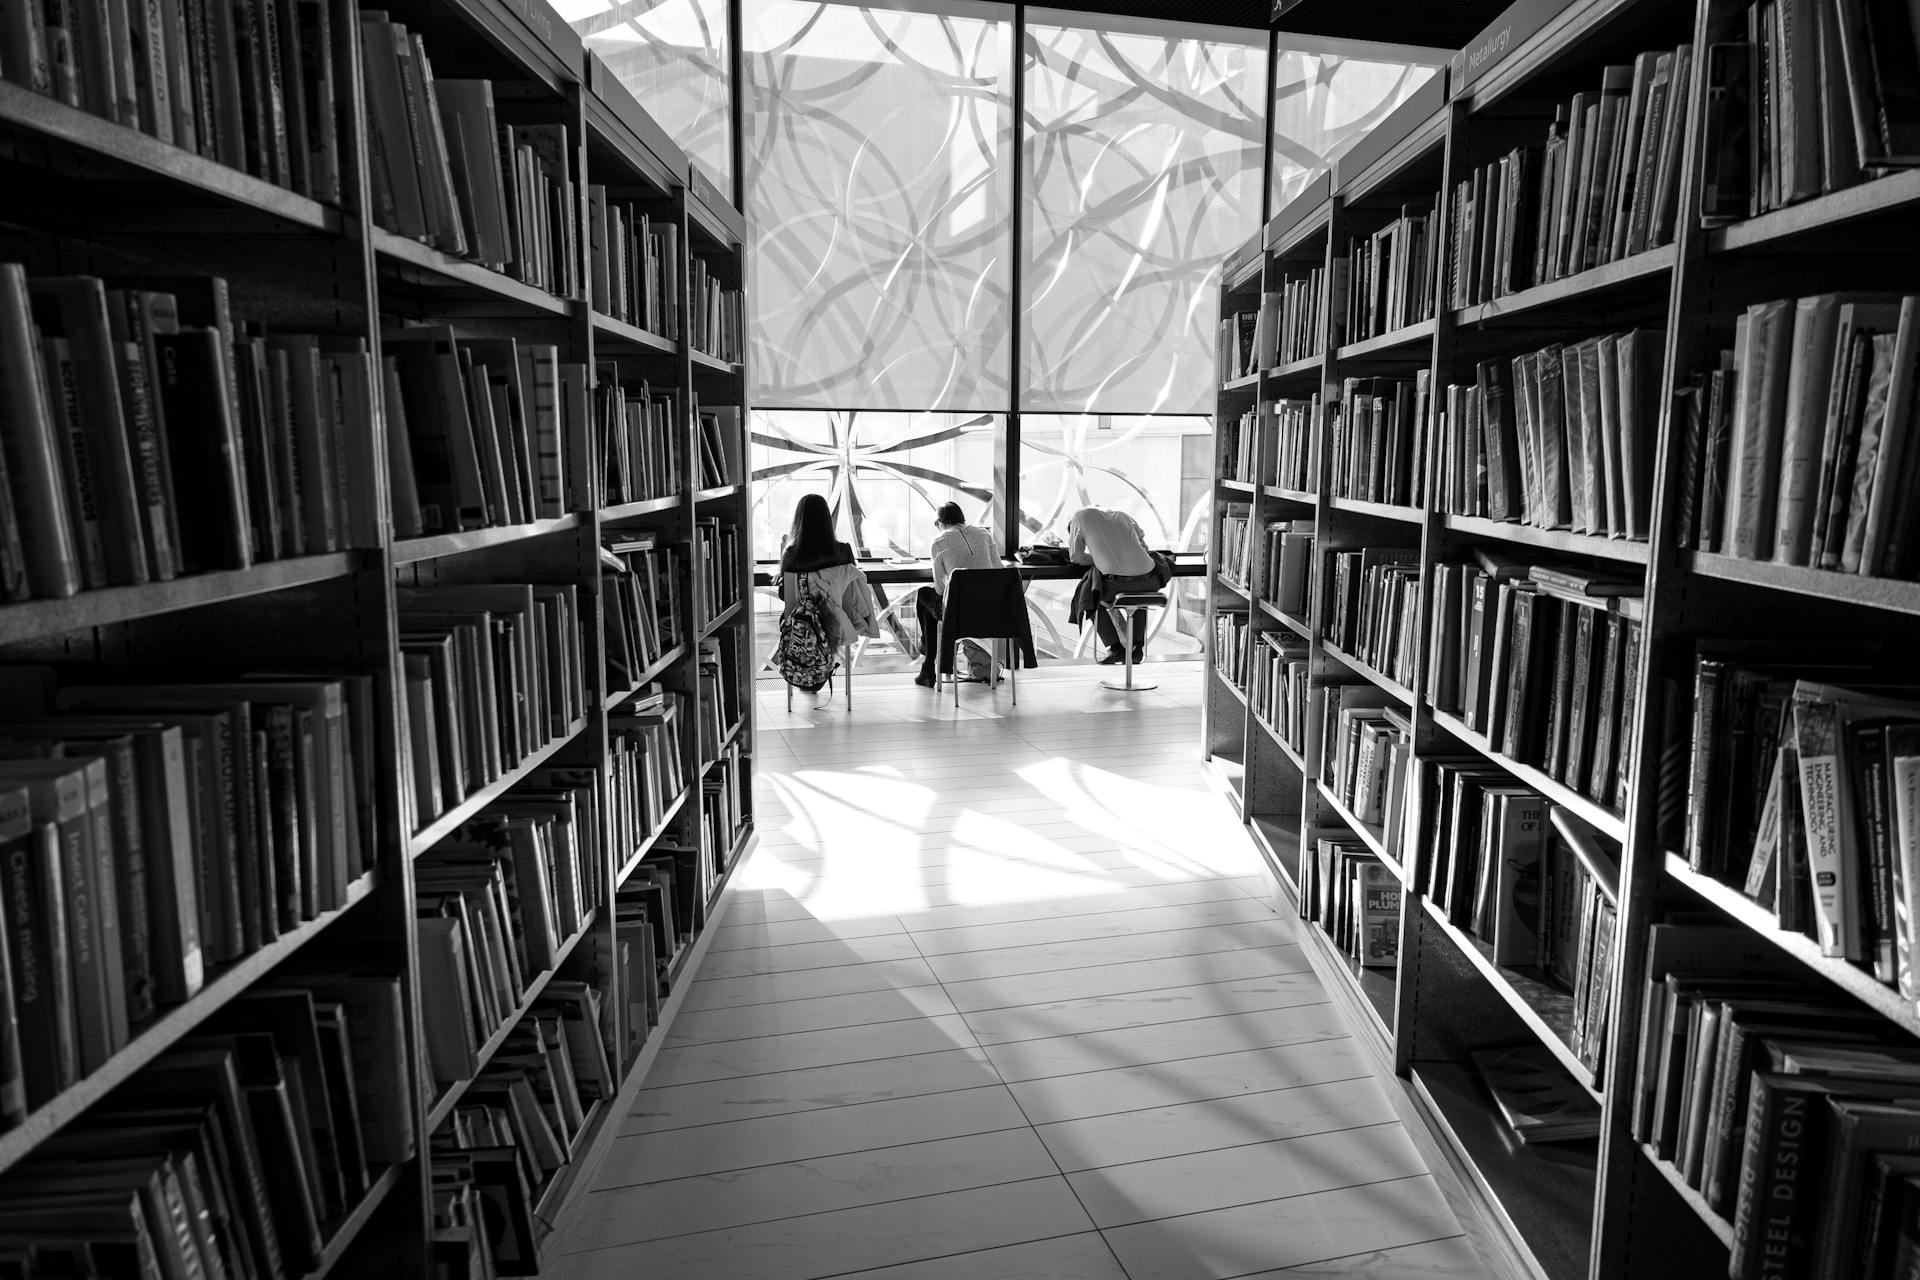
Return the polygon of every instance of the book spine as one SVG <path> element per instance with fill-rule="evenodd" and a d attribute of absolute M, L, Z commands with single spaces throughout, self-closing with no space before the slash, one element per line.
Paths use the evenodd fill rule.
<path fill-rule="evenodd" d="M 1846 781 L 1840 751 L 1840 711 L 1832 702 L 1796 696 L 1792 711 L 1798 756 L 1801 806 L 1806 829 L 1808 863 L 1813 877 L 1817 938 L 1824 956 L 1864 959 L 1859 905 L 1861 865 L 1847 828 Z"/>

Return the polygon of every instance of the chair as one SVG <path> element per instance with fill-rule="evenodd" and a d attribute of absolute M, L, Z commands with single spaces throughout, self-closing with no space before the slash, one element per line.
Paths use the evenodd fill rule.
<path fill-rule="evenodd" d="M 859 636 L 855 644 L 842 646 L 841 650 L 843 657 L 842 667 L 846 688 L 847 705 L 850 711 L 852 707 L 853 670 L 867 643 L 867 637 Z M 786 684 L 786 709 L 790 712 L 792 708 L 793 685 Z"/>
<path fill-rule="evenodd" d="M 1026 633 L 1026 603 L 1023 583 L 1017 567 L 986 569 L 955 569 L 950 575 L 945 595 L 939 638 L 941 666 L 952 676 L 955 706 L 959 706 L 959 678 L 958 647 L 963 640 L 992 640 L 996 664 L 1000 661 L 999 642 L 1007 644 L 1004 665 L 1009 673 L 1013 705 L 1017 705 L 1017 643 Z"/>
<path fill-rule="evenodd" d="M 1125 666 L 1125 681 L 1117 684 L 1109 679 L 1100 681 L 1102 688 L 1121 692 L 1148 691 L 1158 688 L 1156 683 L 1136 684 L 1134 680 L 1133 641 L 1133 618 L 1145 609 L 1165 607 L 1168 602 L 1167 596 L 1160 592 L 1123 592 L 1102 604 L 1108 611 L 1122 640 L 1122 649 Z"/>

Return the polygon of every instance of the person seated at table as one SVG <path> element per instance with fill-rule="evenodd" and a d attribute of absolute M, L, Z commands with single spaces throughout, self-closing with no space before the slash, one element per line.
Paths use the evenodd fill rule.
<path fill-rule="evenodd" d="M 937 534 L 932 545 L 932 585 L 917 589 L 916 610 L 923 647 L 922 667 L 914 683 L 930 688 L 936 684 L 935 665 L 939 647 L 938 638 L 945 594 L 953 570 L 1001 568 L 1001 556 L 994 550 L 991 536 L 985 529 L 966 523 L 961 506 L 950 501 L 941 505 L 936 514 Z M 965 645 L 971 679 L 981 680 L 991 671 L 991 658 L 970 640 Z"/>
<path fill-rule="evenodd" d="M 1068 521 L 1069 561 L 1090 567 L 1075 593 L 1068 620 L 1078 623 L 1090 612 L 1106 650 L 1098 660 L 1101 665 L 1119 664 L 1126 659 L 1119 634 L 1105 603 L 1123 593 L 1159 591 L 1169 581 L 1166 567 L 1149 551 L 1138 523 L 1126 513 L 1091 505 L 1076 512 Z M 1132 660 L 1137 663 L 1143 659 L 1147 620 L 1144 612 L 1133 613 Z"/>
<path fill-rule="evenodd" d="M 802 578 L 825 605 L 837 645 L 851 645 L 855 636 L 879 637 L 878 612 L 864 572 L 856 565 L 852 547 L 836 538 L 832 513 L 824 497 L 814 492 L 800 497 L 781 557 L 780 599 L 790 608 L 800 599 L 797 584 Z"/>

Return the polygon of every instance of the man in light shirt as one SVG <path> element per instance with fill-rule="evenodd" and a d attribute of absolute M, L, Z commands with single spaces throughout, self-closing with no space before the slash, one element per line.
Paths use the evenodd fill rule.
<path fill-rule="evenodd" d="M 1144 536 L 1136 521 L 1126 513 L 1098 507 L 1085 507 L 1068 520 L 1069 558 L 1073 563 L 1091 566 L 1099 575 L 1099 600 L 1104 601 L 1126 592 L 1157 591 L 1166 584 L 1161 569 L 1146 546 Z M 1106 607 L 1094 607 L 1093 611 L 1097 632 L 1107 651 L 1097 660 L 1105 666 L 1125 661 L 1121 638 Z M 1143 659 L 1147 620 L 1144 611 L 1133 613 L 1132 658 L 1137 663 Z"/>
<path fill-rule="evenodd" d="M 933 586 L 920 588 L 915 599 L 923 645 L 923 662 L 915 683 L 925 687 L 934 687 L 939 632 L 948 582 L 954 569 L 982 569 L 1002 567 L 1002 562 L 986 529 L 967 524 L 958 503 L 948 502 L 939 507 L 935 521 L 940 530 L 932 545 Z M 977 680 L 991 659 L 971 641 L 965 645 L 970 671 Z"/>

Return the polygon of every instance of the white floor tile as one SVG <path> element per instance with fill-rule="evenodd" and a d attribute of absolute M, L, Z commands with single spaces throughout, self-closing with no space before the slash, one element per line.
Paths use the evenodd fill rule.
<path fill-rule="evenodd" d="M 695 1011 L 933 985 L 938 981 L 924 959 L 912 958 L 786 972 L 782 971 L 729 978 L 700 978 L 688 989 L 680 1016 Z"/>
<path fill-rule="evenodd" d="M 1234 1098 L 1245 1093 L 1365 1076 L 1370 1071 L 1359 1047 L 1350 1037 L 1315 1039 L 1253 1049 L 1029 1080 L 1011 1085 L 1031 1123 L 1039 1124 L 1189 1102 Z"/>
<path fill-rule="evenodd" d="M 943 1051 L 975 1046 L 971 1032 L 959 1016 L 942 1016 L 851 1027 L 661 1049 L 647 1077 L 649 1085 L 669 1085 Z"/>
<path fill-rule="evenodd" d="M 1087 1233 L 998 1248 L 975 1250 L 942 1258 L 858 1272 L 858 1280 L 1127 1280 L 1125 1273 L 1100 1235 Z"/>
<path fill-rule="evenodd" d="M 1166 1022 L 1185 1022 L 1208 1017 L 1281 1010 L 1325 1002 L 1326 992 L 1311 972 L 1242 979 L 1228 982 L 1064 1001 L 1051 1004 L 981 1011 L 963 1015 L 979 1044 L 992 1045 L 1032 1039 L 1115 1031 Z"/>
<path fill-rule="evenodd" d="M 1291 945 L 1169 957 L 1072 969 L 945 983 L 945 990 L 958 1009 L 968 1013 L 1140 992 L 1152 992 L 1273 975 L 1311 975 L 1311 968 L 1298 946 Z"/>
<path fill-rule="evenodd" d="M 1332 1004 L 1322 1003 L 1290 1008 L 1278 1013 L 1229 1014 L 1101 1032 L 983 1046 L 1004 1079 L 1013 1082 L 1179 1060 L 1197 1056 L 1349 1036 L 1348 1029 Z"/>
<path fill-rule="evenodd" d="M 664 1047 L 718 1042 L 899 1021 L 955 1012 L 950 999 L 939 986 L 921 986 L 784 1001 L 776 1004 L 680 1012 L 673 1023 Z"/>

